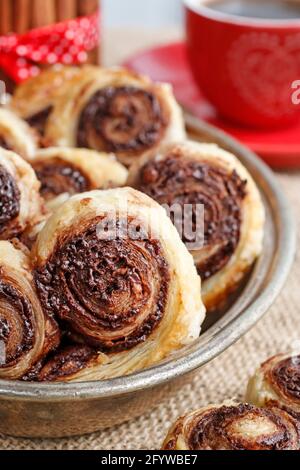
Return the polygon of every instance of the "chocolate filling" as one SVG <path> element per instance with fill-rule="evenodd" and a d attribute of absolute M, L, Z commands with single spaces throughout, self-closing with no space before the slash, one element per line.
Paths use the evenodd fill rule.
<path fill-rule="evenodd" d="M 171 436 L 168 441 L 164 443 L 164 446 L 162 450 L 176 450 L 176 447 L 179 435 L 181 434 L 182 428 L 182 422 L 184 419 L 185 418 L 180 418 L 182 419 L 179 419 L 174 429 L 172 430 L 171 435 Z"/>
<path fill-rule="evenodd" d="M 119 351 L 126 350 L 145 340 L 157 326 L 161 320 L 165 310 L 169 283 L 169 271 L 159 241 L 150 239 L 142 240 L 133 240 L 122 232 L 127 221 L 118 220 L 119 237 L 112 240 L 100 239 L 97 232 L 97 226 L 95 222 L 83 232 L 73 236 L 56 248 L 46 265 L 35 270 L 35 281 L 40 300 L 45 311 L 56 314 L 62 320 L 67 321 L 73 330 L 83 335 L 90 343 L 103 351 Z"/>
<path fill-rule="evenodd" d="M 69 346 L 54 354 L 46 363 L 39 372 L 35 378 L 35 380 L 42 382 L 60 380 L 64 378 L 70 377 L 86 367 L 91 362 L 97 358 L 97 354 L 95 350 L 87 346 L 80 345 L 78 346 Z"/>
<path fill-rule="evenodd" d="M 41 111 L 27 118 L 26 120 L 31 127 L 32 127 L 43 137 L 45 133 L 45 129 L 48 118 L 51 112 L 52 112 L 53 106 L 49 106 L 47 107 Z"/>
<path fill-rule="evenodd" d="M 68 193 L 71 195 L 90 190 L 91 187 L 88 176 L 83 173 L 80 169 L 73 164 L 65 161 L 58 157 L 56 157 L 50 160 L 40 161 L 33 164 L 34 169 L 41 184 L 41 188 L 40 190 L 43 197 L 47 200 L 63 193 Z"/>
<path fill-rule="evenodd" d="M 290 398 L 294 400 L 300 400 L 300 355 L 285 359 L 275 366 L 271 371 L 271 379 L 272 383 L 274 383 L 280 394 Z"/>
<path fill-rule="evenodd" d="M 220 408 L 213 409 L 203 414 L 196 422 L 192 424 L 188 438 L 189 446 L 191 450 L 284 450 L 299 448 L 299 433 L 295 422 L 290 417 L 279 410 L 277 411 L 257 408 L 251 405 L 242 404 L 238 406 L 224 406 Z M 263 431 L 259 436 L 256 429 L 253 437 L 243 430 L 243 423 L 253 429 L 258 428 L 261 422 Z M 266 423 L 270 423 L 270 428 L 274 428 L 274 431 L 266 432 L 265 429 Z"/>
<path fill-rule="evenodd" d="M 118 87 L 120 88 L 107 87 L 95 93 L 86 105 L 80 116 L 77 139 L 77 146 L 97 149 L 112 152 L 119 154 L 125 153 L 138 154 L 155 146 L 160 142 L 168 124 L 168 119 L 163 110 L 159 99 L 151 92 L 131 86 Z"/>
<path fill-rule="evenodd" d="M 242 219 L 241 205 L 246 193 L 246 182 L 241 179 L 235 171 L 229 173 L 213 164 L 203 163 L 175 154 L 171 154 L 162 161 L 150 161 L 141 169 L 138 181 L 135 184 L 135 188 L 147 194 L 159 203 L 169 207 L 177 203 L 183 208 L 187 204 L 192 206 L 191 219 L 193 231 L 197 237 L 195 221 L 197 205 L 204 205 L 204 236 L 201 261 L 197 262 L 198 272 L 204 280 L 209 278 L 223 268 L 229 261 L 239 242 Z M 186 238 L 182 229 L 171 213 L 173 223 L 179 230 L 185 243 L 193 241 Z M 186 224 L 186 218 L 180 219 L 180 224 Z"/>
<path fill-rule="evenodd" d="M 3 341 L 5 346 L 5 362 L 4 364 L 0 362 L 0 368 L 13 365 L 21 356 L 29 351 L 33 347 L 35 339 L 35 335 L 32 322 L 33 314 L 32 307 L 30 303 L 17 289 L 1 280 L 0 281 L 0 341 Z M 10 318 L 11 311 L 15 312 L 13 318 Z"/>
<path fill-rule="evenodd" d="M 4 166 L 0 165 L 0 235 L 4 232 L 8 225 L 10 223 L 19 215 L 20 209 L 20 192 L 12 175 L 8 172 Z"/>

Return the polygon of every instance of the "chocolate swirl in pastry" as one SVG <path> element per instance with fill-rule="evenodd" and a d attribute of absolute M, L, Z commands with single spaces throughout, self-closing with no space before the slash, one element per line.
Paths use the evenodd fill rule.
<path fill-rule="evenodd" d="M 175 228 L 160 206 L 145 195 L 129 188 L 87 192 L 73 197 L 55 212 L 39 235 L 33 249 L 35 280 L 38 293 L 44 311 L 53 313 L 68 325 L 69 330 L 82 337 L 82 342 L 98 349 L 97 361 L 70 377 L 63 377 L 62 380 L 94 380 L 123 375 L 150 365 L 162 359 L 172 351 L 196 339 L 205 314 L 200 294 L 200 281 L 190 255 L 181 241 Z"/>
<path fill-rule="evenodd" d="M 41 184 L 40 192 L 44 200 L 47 211 L 44 216 L 35 224 L 29 227 L 23 234 L 21 238 L 22 242 L 29 248 L 31 248 L 39 233 L 45 224 L 51 213 L 67 200 L 74 194 L 96 189 L 103 189 L 124 186 L 127 178 L 127 169 L 118 162 L 113 155 L 101 153 L 85 149 L 69 149 L 60 147 L 56 148 L 43 149 L 38 151 L 32 165 Z"/>
<path fill-rule="evenodd" d="M 40 74 L 24 82 L 17 87 L 11 102 L 11 108 L 31 126 L 37 131 L 40 136 L 44 135 L 48 119 L 53 109 L 55 101 L 60 94 L 64 89 L 63 85 L 72 79 L 75 75 L 79 73 L 79 69 L 75 67 L 67 67 L 59 65 L 45 70 Z"/>
<path fill-rule="evenodd" d="M 40 184 L 37 179 L 34 171 L 30 165 L 17 155 L 4 149 L 0 149 L 0 240 L 9 239 L 21 234 L 29 226 L 36 223 L 39 219 L 43 211 L 43 205 L 39 193 Z"/>
<path fill-rule="evenodd" d="M 276 408 L 270 410 L 257 408 L 247 404 L 237 405 L 215 405 L 200 409 L 179 419 L 171 429 L 163 445 L 163 450 L 300 450 L 300 429 L 296 420 L 287 413 Z"/>
<path fill-rule="evenodd" d="M 246 395 L 249 402 L 265 407 L 276 406 L 281 408 L 287 411 L 299 420 L 300 418 L 300 355 L 293 356 L 286 354 L 279 354 L 269 359 L 261 365 L 250 380 L 248 386 Z"/>
<path fill-rule="evenodd" d="M 73 79 L 68 92 L 60 97 L 48 121 L 45 136 L 48 145 L 55 145 L 73 147 L 84 147 L 96 150 L 115 153 L 120 161 L 126 165 L 130 165 L 148 151 L 158 147 L 161 143 L 175 140 L 182 140 L 185 136 L 184 125 L 181 111 L 175 100 L 169 85 L 163 84 L 155 84 L 146 78 L 121 69 L 103 69 L 89 67 Z"/>
<path fill-rule="evenodd" d="M 35 132 L 30 128 L 28 124 L 8 109 L 0 107 L 0 147 L 16 152 L 19 155 L 26 160 L 30 161 L 34 156 L 36 149 L 37 140 Z"/>
<path fill-rule="evenodd" d="M 186 142 L 177 144 L 169 144 L 163 147 L 159 151 L 145 157 L 130 169 L 128 185 L 142 191 L 169 208 L 179 206 L 182 211 L 182 217 L 179 221 L 172 212 L 170 214 L 182 237 L 194 258 L 199 273 L 203 281 L 203 300 L 209 310 L 216 308 L 238 284 L 261 251 L 262 247 L 264 220 L 264 211 L 260 196 L 253 180 L 247 171 L 235 157 L 214 145 Z M 196 224 L 197 214 L 201 215 L 201 207 L 205 209 L 200 223 Z M 185 211 L 188 206 L 192 207 L 190 211 Z M 185 229 L 190 226 L 187 234 Z"/>
<path fill-rule="evenodd" d="M 113 155 L 105 154 L 85 149 L 50 148 L 41 150 L 37 152 L 36 157 L 32 165 L 41 184 L 41 194 L 47 202 L 47 206 L 50 211 L 66 200 L 72 195 L 96 189 L 104 189 L 126 185 L 127 173 L 126 168 L 116 161 Z"/>
<path fill-rule="evenodd" d="M 55 382 L 64 381 L 65 377 L 69 381 L 87 367 L 93 367 L 93 365 L 97 365 L 98 355 L 96 350 L 86 345 L 82 345 L 70 345 L 57 352 L 47 360 L 41 369 L 39 370 L 34 379 L 35 381 L 44 382 Z"/>
<path fill-rule="evenodd" d="M 43 312 L 36 294 L 30 268 L 29 260 L 26 254 L 13 246 L 10 242 L 0 240 L 0 352 L 0 379 L 19 379 L 31 369 L 41 358 L 58 345 L 60 336 L 56 323 L 51 317 L 47 317 Z"/>

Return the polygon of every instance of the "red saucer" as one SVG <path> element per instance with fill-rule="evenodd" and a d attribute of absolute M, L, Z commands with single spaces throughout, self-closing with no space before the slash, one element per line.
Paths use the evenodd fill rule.
<path fill-rule="evenodd" d="M 179 102 L 190 111 L 200 118 L 224 130 L 249 147 L 263 158 L 270 165 L 277 168 L 300 167 L 300 123 L 293 127 L 274 131 L 258 130 L 251 130 L 233 125 L 228 123 L 218 116 L 216 111 L 210 104 L 199 90 L 196 85 L 190 72 L 185 52 L 185 47 L 183 43 L 174 43 L 168 45 L 157 47 L 138 54 L 126 61 L 125 66 L 138 72 L 146 74 L 154 80 L 168 82 L 173 85 L 175 94 Z"/>

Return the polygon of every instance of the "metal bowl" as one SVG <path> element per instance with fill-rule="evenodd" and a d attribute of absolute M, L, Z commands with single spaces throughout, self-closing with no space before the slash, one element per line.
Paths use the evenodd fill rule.
<path fill-rule="evenodd" d="M 86 383 L 34 384 L 0 381 L 0 433 L 29 437 L 56 437 L 88 433 L 126 421 L 140 415 L 160 402 L 190 379 L 194 371 L 210 361 L 236 341 L 256 323 L 270 307 L 283 286 L 292 264 L 296 244 L 295 229 L 289 205 L 270 170 L 252 153 L 237 142 L 220 131 L 187 115 L 186 122 L 190 136 L 197 140 L 214 142 L 237 155 L 250 172 L 260 188 L 265 204 L 267 217 L 264 249 L 243 289 L 228 310 L 219 317 L 212 317 L 206 325 L 206 331 L 195 343 L 183 349 L 164 362 L 149 369 L 124 377 L 103 381 Z"/>

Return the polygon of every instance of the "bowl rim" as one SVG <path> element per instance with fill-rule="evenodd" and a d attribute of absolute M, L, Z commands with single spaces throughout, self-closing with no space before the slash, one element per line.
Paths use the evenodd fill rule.
<path fill-rule="evenodd" d="M 76 382 L 44 384 L 0 380 L 0 399 L 39 401 L 61 401 L 108 398 L 136 392 L 165 384 L 177 377 L 185 375 L 199 368 L 217 356 L 234 343 L 257 323 L 272 304 L 283 287 L 293 262 L 296 249 L 296 231 L 294 218 L 287 199 L 270 168 L 252 152 L 227 134 L 211 125 L 203 122 L 187 114 L 186 119 L 187 124 L 192 126 L 197 122 L 197 127 L 232 149 L 242 156 L 244 162 L 259 173 L 267 184 L 272 194 L 273 203 L 277 208 L 277 218 L 281 228 L 278 235 L 278 254 L 275 261 L 275 267 L 266 287 L 251 304 L 242 311 L 239 317 L 230 322 L 214 337 L 205 345 L 187 354 L 160 364 L 155 365 L 150 368 L 123 377 L 91 382 Z"/>
<path fill-rule="evenodd" d="M 235 15 L 228 13 L 217 11 L 208 7 L 203 3 L 208 0 L 197 0 L 198 4 L 196 6 L 196 0 L 183 0 L 184 5 L 187 10 L 191 11 L 197 15 L 206 17 L 208 19 L 220 22 L 246 27 L 248 26 L 250 28 L 254 26 L 258 28 L 274 30 L 274 28 L 278 28 L 278 30 L 289 28 L 294 29 L 292 28 L 299 29 L 300 27 L 300 18 L 290 19 L 286 19 L 258 18 L 243 16 Z"/>

